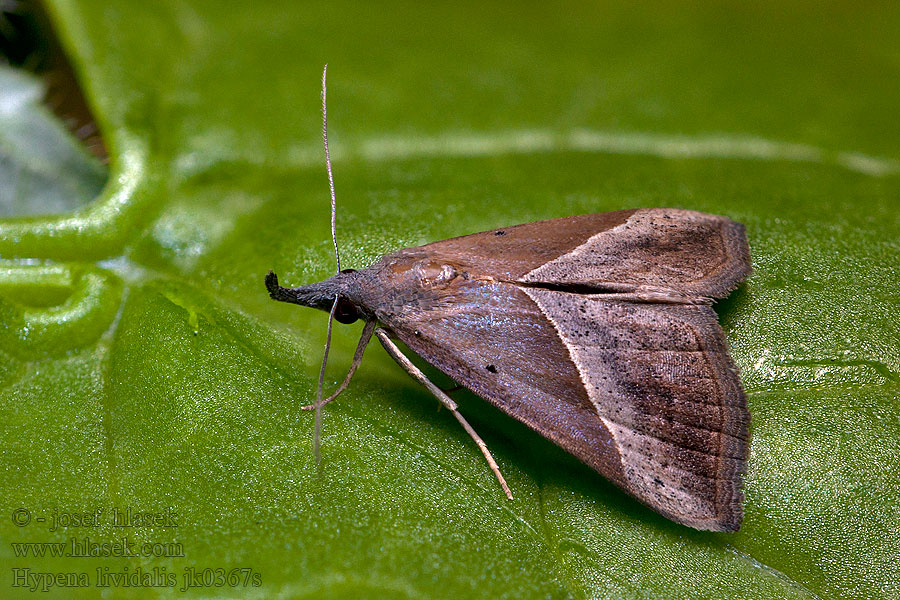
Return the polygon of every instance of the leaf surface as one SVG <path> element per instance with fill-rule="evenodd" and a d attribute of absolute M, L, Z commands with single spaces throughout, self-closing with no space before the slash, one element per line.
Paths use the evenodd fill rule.
<path fill-rule="evenodd" d="M 3 587 L 15 586 L 14 571 L 88 574 L 90 588 L 51 586 L 44 597 L 180 598 L 186 574 L 196 597 L 377 598 L 897 598 L 899 576 L 895 528 L 900 519 L 900 294 L 900 120 L 896 34 L 900 13 L 896 4 L 820 5 L 527 4 L 331 3 L 110 2 L 55 0 L 48 4 L 110 149 L 109 181 L 93 202 L 65 204 L 67 212 L 37 217 L 9 216 L 0 221 L 0 354 L 0 480 Z M 507 502 L 467 434 L 374 345 L 349 390 L 325 411 L 321 469 L 311 457 L 313 418 L 298 408 L 313 401 L 325 330 L 324 314 L 270 302 L 262 278 L 273 267 L 287 286 L 323 279 L 333 272 L 325 171 L 320 145 L 319 76 L 329 62 L 329 116 L 338 200 L 338 236 L 346 266 L 359 268 L 396 248 L 538 219 L 635 207 L 673 206 L 726 215 L 747 225 L 755 273 L 717 310 L 742 373 L 753 418 L 745 524 L 738 534 L 701 533 L 674 524 L 641 506 L 585 466 L 470 395 L 458 395 L 462 409 L 492 449 L 517 498 Z M 23 542 L 70 542 L 72 538 L 112 543 L 123 538 L 154 557 L 19 557 Z M 349 364 L 359 325 L 337 328 L 327 380 L 335 385 Z M 97 173 L 57 159 L 56 179 L 96 185 Z M 99 510 L 97 523 L 51 530 L 53 516 Z M 134 587 L 103 575 L 127 569 L 163 583 Z M 130 511 L 158 515 L 159 522 L 116 528 Z"/>

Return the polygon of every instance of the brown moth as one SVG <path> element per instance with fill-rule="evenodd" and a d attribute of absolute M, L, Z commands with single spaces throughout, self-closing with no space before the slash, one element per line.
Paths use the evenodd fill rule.
<path fill-rule="evenodd" d="M 710 301 L 726 297 L 749 273 L 749 251 L 743 226 L 724 217 L 678 209 L 640 209 L 554 219 L 479 233 L 401 250 L 360 271 L 345 270 L 322 282 L 291 289 L 280 287 L 273 272 L 265 278 L 271 298 L 333 312 L 339 322 L 367 321 L 357 356 L 374 333 L 406 370 L 414 369 L 390 338 L 396 338 L 451 378 L 585 462 L 642 502 L 672 520 L 702 530 L 737 531 L 742 518 L 741 477 L 746 468 L 749 416 L 742 387 Z"/>
<path fill-rule="evenodd" d="M 366 322 L 347 378 L 330 397 L 322 400 L 321 391 L 328 343 L 320 375 L 317 403 L 303 408 L 316 410 L 316 450 L 318 455 L 319 409 L 346 389 L 373 334 L 390 355 L 443 403 L 477 443 L 507 495 L 512 495 L 486 445 L 459 412 L 456 403 L 409 361 L 392 339 L 398 339 L 415 353 L 465 387 L 583 461 L 643 503 L 676 522 L 702 530 L 736 531 L 743 520 L 741 478 L 746 468 L 750 420 L 743 389 L 711 302 L 729 295 L 750 273 L 749 249 L 743 225 L 724 217 L 686 210 L 654 208 L 565 217 L 467 235 L 395 252 L 362 270 L 343 269 L 327 280 L 294 288 L 282 288 L 271 270 L 264 281 L 272 299 L 325 310 L 341 323 Z M 332 235 L 334 239 L 334 192 L 326 133 L 325 149 L 332 195 Z M 323 72 L 323 117 L 325 112 L 325 76 Z"/>

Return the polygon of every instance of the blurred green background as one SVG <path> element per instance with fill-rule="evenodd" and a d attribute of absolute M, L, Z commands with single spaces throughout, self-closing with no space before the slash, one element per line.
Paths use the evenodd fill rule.
<path fill-rule="evenodd" d="M 83 151 L 42 104 L 40 84 L 22 72 L 0 70 L 0 314 L 0 597 L 37 597 L 21 573 L 87 573 L 90 588 L 50 587 L 44 598 L 449 598 L 899 598 L 900 574 L 896 529 L 900 520 L 900 117 L 900 4 L 884 3 L 586 3 L 120 2 L 52 0 L 45 4 L 109 150 L 109 167 Z M 531 220 L 633 207 L 675 206 L 726 215 L 747 225 L 755 272 L 718 310 L 744 381 L 753 418 L 745 525 L 737 534 L 700 533 L 672 523 L 635 502 L 565 453 L 466 393 L 458 401 L 497 459 L 517 499 L 507 502 L 470 438 L 374 344 L 350 389 L 325 411 L 321 470 L 312 458 L 312 417 L 298 409 L 313 400 L 326 323 L 323 313 L 270 302 L 261 279 L 273 267 L 287 286 L 323 279 L 333 272 L 327 182 L 320 143 L 319 77 L 326 61 L 329 65 L 329 112 L 344 266 L 359 267 L 402 247 Z M 22 543 L 123 539 L 152 555 L 124 558 L 34 556 Z M 327 382 L 338 383 L 351 359 L 359 324 L 337 327 Z M 176 515 L 171 522 L 127 529 L 110 525 L 111 512 L 128 510 Z M 52 530 L 53 514 L 104 510 L 98 524 Z M 96 585 L 104 572 L 146 575 L 154 586 Z M 196 587 L 181 593 L 186 572 Z"/>

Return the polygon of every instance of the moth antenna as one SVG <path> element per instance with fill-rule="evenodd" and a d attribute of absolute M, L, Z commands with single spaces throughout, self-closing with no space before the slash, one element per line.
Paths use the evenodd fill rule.
<path fill-rule="evenodd" d="M 323 130 L 323 141 L 330 189 L 331 201 L 331 230 L 336 260 L 337 270 L 339 273 L 341 269 L 339 251 L 336 239 L 336 200 L 334 183 L 328 142 L 327 129 L 327 105 L 326 96 L 327 88 L 326 84 L 327 72 L 327 64 L 325 64 L 322 77 L 322 90 L 321 94 L 322 102 Z"/>
<path fill-rule="evenodd" d="M 322 91 L 323 141 L 329 182 L 331 201 L 331 231 L 336 261 L 337 273 L 341 271 L 339 250 L 336 238 L 336 199 L 327 133 L 327 102 L 326 98 L 327 88 L 326 82 L 327 78 L 327 64 L 324 65 L 322 77 Z M 321 464 L 320 445 L 322 403 L 324 378 L 331 342 L 334 316 L 340 297 L 336 294 L 329 315 L 326 342 L 318 382 L 315 409 L 314 454 L 317 465 Z"/>
<path fill-rule="evenodd" d="M 320 441 L 321 423 L 322 401 L 325 371 L 329 353 L 332 335 L 333 318 L 338 304 L 339 298 L 336 296 L 329 315 L 327 330 L 326 342 L 318 380 L 317 393 L 317 398 L 315 406 L 314 454 L 317 464 L 320 464 Z"/>

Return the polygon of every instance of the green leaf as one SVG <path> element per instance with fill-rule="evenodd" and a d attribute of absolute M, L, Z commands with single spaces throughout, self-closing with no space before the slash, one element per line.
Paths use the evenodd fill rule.
<path fill-rule="evenodd" d="M 74 191 L 65 213 L 0 220 L 0 440 L 0 559 L 5 593 L 24 598 L 32 586 L 53 598 L 237 597 L 345 598 L 897 598 L 899 575 L 895 527 L 900 520 L 900 294 L 900 119 L 896 34 L 900 13 L 897 4 L 835 5 L 501 4 L 126 2 L 54 0 L 48 4 L 110 149 L 110 181 L 95 200 L 81 207 Z M 321 313 L 268 301 L 262 277 L 272 267 L 290 286 L 321 279 L 332 273 L 327 180 L 320 146 L 319 77 L 329 62 L 329 121 L 338 199 L 338 235 L 346 267 L 360 267 L 400 247 L 532 220 L 630 207 L 676 206 L 727 215 L 748 225 L 755 274 L 718 309 L 747 390 L 753 419 L 745 524 L 738 534 L 701 533 L 674 524 L 629 498 L 579 462 L 469 394 L 459 394 L 461 408 L 492 449 L 517 498 L 507 502 L 468 435 L 374 345 L 349 390 L 325 410 L 321 466 L 312 455 L 313 418 L 298 408 L 313 401 L 327 318 Z M 74 541 L 156 554 L 152 556 L 19 556 L 33 543 Z M 337 327 L 327 381 L 334 386 L 350 362 L 359 326 Z M 59 158 L 54 178 L 85 190 L 96 177 Z M 186 573 L 196 587 L 181 595 Z M 54 515 L 71 519 L 54 530 Z"/>
<path fill-rule="evenodd" d="M 40 102 L 43 92 L 40 82 L 0 63 L 0 216 L 52 213 L 75 209 L 87 203 L 99 193 L 105 183 L 106 173 L 102 165 L 90 156 Z"/>

